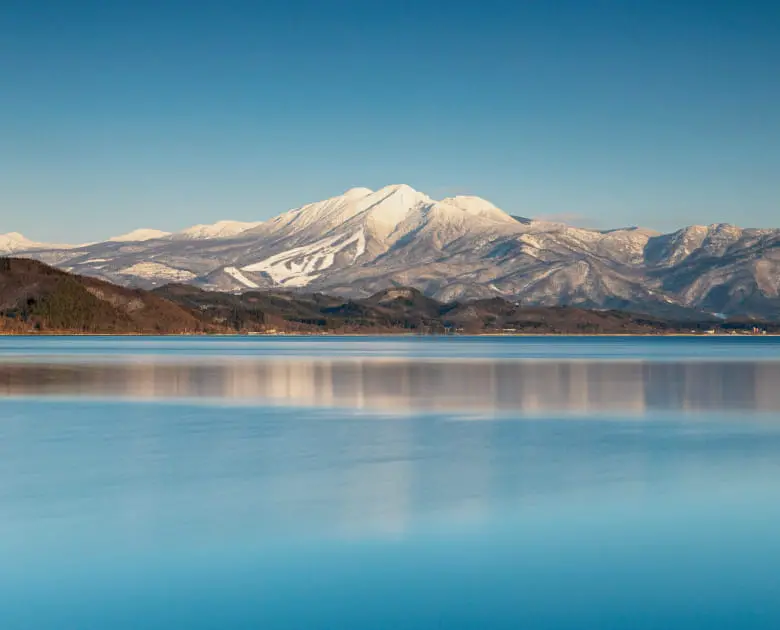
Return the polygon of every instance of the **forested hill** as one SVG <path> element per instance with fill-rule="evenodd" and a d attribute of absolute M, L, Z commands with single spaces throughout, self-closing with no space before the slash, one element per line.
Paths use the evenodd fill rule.
<path fill-rule="evenodd" d="M 147 291 L 128 289 L 88 277 L 72 275 L 33 260 L 8 258 L 0 258 L 0 325 L 5 332 L 122 333 L 178 333 L 203 332 L 212 329 L 205 320 L 188 309 Z"/>

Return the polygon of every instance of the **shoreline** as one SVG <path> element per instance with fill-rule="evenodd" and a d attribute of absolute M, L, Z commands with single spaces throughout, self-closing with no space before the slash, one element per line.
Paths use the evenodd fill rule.
<path fill-rule="evenodd" d="M 564 337 L 682 337 L 723 338 L 752 338 L 779 337 L 780 333 L 769 332 L 761 334 L 747 333 L 694 333 L 658 332 L 636 333 L 574 333 L 570 332 L 554 333 L 483 333 L 440 335 L 434 334 L 421 334 L 404 332 L 324 333 L 317 332 L 311 333 L 296 332 L 284 333 L 149 333 L 107 332 L 100 333 L 78 332 L 14 332 L 0 331 L 0 337 L 183 337 L 204 337 L 208 338 L 217 337 L 265 338 L 290 337 L 298 338 L 307 337 L 353 337 L 460 338 L 489 337 L 493 338 Z"/>

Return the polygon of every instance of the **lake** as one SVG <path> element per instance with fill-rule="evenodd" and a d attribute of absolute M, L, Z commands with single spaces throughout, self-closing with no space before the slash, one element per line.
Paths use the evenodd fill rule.
<path fill-rule="evenodd" d="M 21 629 L 405 629 L 780 629 L 780 338 L 772 337 L 538 337 L 421 338 L 411 337 L 215 337 L 211 338 L 5 337 L 0 339 L 0 629 Z"/>

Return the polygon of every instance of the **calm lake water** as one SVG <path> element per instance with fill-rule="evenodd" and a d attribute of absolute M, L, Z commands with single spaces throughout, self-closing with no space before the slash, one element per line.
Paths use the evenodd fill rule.
<path fill-rule="evenodd" d="M 780 629 L 780 338 L 12 338 L 0 338 L 0 629 L 37 629 L 426 629 Z"/>

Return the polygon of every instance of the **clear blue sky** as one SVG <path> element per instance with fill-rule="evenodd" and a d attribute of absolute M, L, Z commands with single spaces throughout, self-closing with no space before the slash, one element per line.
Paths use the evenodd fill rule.
<path fill-rule="evenodd" d="M 345 0 L 169 1 L 3 0 L 0 8 L 0 232 L 20 231 L 35 239 L 91 240 L 143 226 L 170 230 L 223 218 L 257 220 L 352 187 L 407 183 L 436 197 L 462 192 L 484 196 L 513 214 L 570 216 L 580 222 L 607 227 L 634 223 L 667 230 L 689 223 L 734 222 L 742 225 L 780 226 L 780 2 L 749 0 L 473 0 Z"/>

